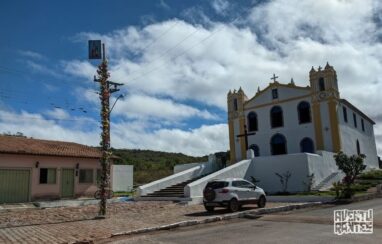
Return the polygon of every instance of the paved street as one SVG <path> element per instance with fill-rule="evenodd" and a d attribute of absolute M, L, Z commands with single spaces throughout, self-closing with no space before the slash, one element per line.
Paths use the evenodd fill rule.
<path fill-rule="evenodd" d="M 108 209 L 109 217 L 103 220 L 92 220 L 97 214 L 98 206 L 94 205 L 90 206 L 46 209 L 32 209 L 20 210 L 9 212 L 0 212 L 0 243 L 63 243 L 84 240 L 90 240 L 106 238 L 115 233 L 143 228 L 163 225 L 180 221 L 202 219 L 217 215 L 228 213 L 224 208 L 213 213 L 207 213 L 202 205 L 185 206 L 168 202 L 132 202 L 126 203 L 111 204 Z M 266 207 L 275 207 L 288 204 L 284 203 L 269 203 Z M 248 205 L 245 210 L 252 209 L 256 209 L 257 205 Z"/>
<path fill-rule="evenodd" d="M 379 243 L 382 238 L 382 198 L 345 205 L 335 206 L 324 208 L 305 210 L 304 209 L 296 211 L 271 215 L 267 215 L 257 219 L 241 219 L 200 226 L 169 231 L 165 231 L 148 235 L 135 236 L 109 240 L 110 242 L 119 244 L 126 243 L 185 243 L 253 243 L 257 242 L 266 243 L 368 243 Z M 333 210 L 345 208 L 350 209 L 374 209 L 374 233 L 369 235 L 359 235 L 353 234 L 338 236 L 333 233 Z"/>

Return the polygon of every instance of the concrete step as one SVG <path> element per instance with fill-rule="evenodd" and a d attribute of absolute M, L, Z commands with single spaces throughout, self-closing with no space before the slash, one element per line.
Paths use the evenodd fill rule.
<path fill-rule="evenodd" d="M 168 199 L 175 198 L 184 199 L 184 187 L 190 183 L 199 179 L 205 176 L 205 175 L 199 177 L 176 184 L 148 194 L 144 196 L 142 196 L 138 199 L 155 199 L 159 200 L 164 199 Z"/>

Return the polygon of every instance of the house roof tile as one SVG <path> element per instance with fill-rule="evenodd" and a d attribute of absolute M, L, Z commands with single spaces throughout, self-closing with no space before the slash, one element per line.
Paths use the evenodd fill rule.
<path fill-rule="evenodd" d="M 56 141 L 48 140 L 35 139 L 23 137 L 16 136 L 12 136 L 0 135 L 0 153 L 19 154 L 35 155 L 54 156 L 70 157 L 89 158 L 101 158 L 101 151 L 96 148 L 80 144 L 71 142 Z"/>

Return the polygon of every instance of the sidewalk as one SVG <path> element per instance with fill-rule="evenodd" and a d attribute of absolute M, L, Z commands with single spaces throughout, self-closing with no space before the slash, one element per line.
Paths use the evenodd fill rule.
<path fill-rule="evenodd" d="M 93 205 L 80 207 L 72 207 L 48 209 L 33 209 L 13 211 L 4 213 L 0 213 L 0 243 L 64 243 L 87 240 L 95 240 L 109 237 L 114 233 L 124 232 L 137 229 L 162 225 L 188 220 L 200 220 L 223 214 L 228 213 L 225 209 L 217 210 L 214 214 L 207 213 L 202 205 L 194 205 L 188 206 L 180 205 L 168 202 L 133 202 L 131 203 L 117 203 L 109 205 L 109 215 L 107 219 L 99 220 L 92 220 L 97 214 L 98 207 Z M 268 203 L 266 208 L 289 205 L 286 203 Z M 248 205 L 244 210 L 256 209 L 256 205 Z"/>

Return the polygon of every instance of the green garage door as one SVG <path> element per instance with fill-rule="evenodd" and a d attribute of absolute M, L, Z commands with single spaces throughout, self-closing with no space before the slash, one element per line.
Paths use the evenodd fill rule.
<path fill-rule="evenodd" d="M 29 201 L 30 177 L 30 170 L 26 169 L 0 169 L 0 203 L 8 203 L 25 202 Z"/>

